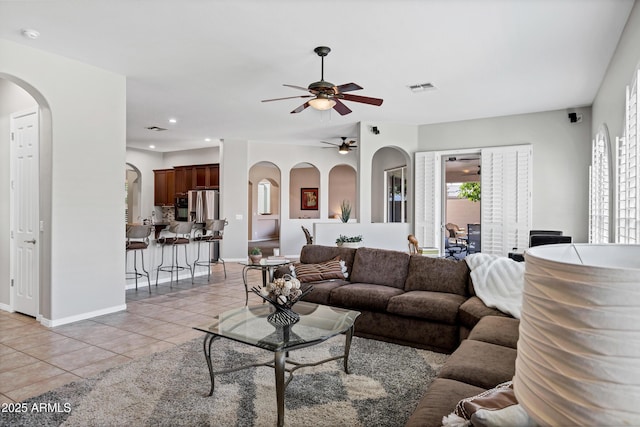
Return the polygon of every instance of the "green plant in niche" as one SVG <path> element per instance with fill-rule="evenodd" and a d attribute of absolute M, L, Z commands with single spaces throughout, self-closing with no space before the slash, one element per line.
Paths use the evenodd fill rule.
<path fill-rule="evenodd" d="M 459 190 L 459 198 L 465 198 L 473 202 L 477 202 L 481 200 L 481 188 L 479 182 L 465 182 L 460 185 Z"/>
<path fill-rule="evenodd" d="M 251 255 L 261 255 L 262 253 L 259 247 L 255 247 L 251 249 L 250 254 Z"/>
<path fill-rule="evenodd" d="M 341 214 L 340 218 L 343 223 L 344 223 L 348 222 L 351 212 L 351 206 L 349 201 L 344 199 L 341 203 Z"/>

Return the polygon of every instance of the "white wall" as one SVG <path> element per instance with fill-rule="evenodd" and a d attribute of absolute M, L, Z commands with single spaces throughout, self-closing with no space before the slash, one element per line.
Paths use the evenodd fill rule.
<path fill-rule="evenodd" d="M 593 103 L 593 119 L 591 132 L 594 137 L 601 125 L 606 124 L 609 130 L 611 142 L 615 142 L 616 137 L 622 136 L 625 116 L 625 87 L 631 83 L 634 71 L 640 62 L 640 21 L 640 3 L 636 2 L 631 12 L 615 52 Z"/>
<path fill-rule="evenodd" d="M 126 162 L 138 168 L 141 174 L 141 214 L 143 218 L 150 218 L 154 207 L 154 178 L 153 169 L 165 169 L 163 155 L 164 154 L 156 152 L 143 150 L 132 148 L 126 148 Z M 160 211 L 156 212 L 157 218 L 159 218 Z"/>
<path fill-rule="evenodd" d="M 119 310 L 125 308 L 123 240 L 124 232 L 123 209 L 123 187 L 126 133 L 126 82 L 124 77 L 101 69 L 0 39 L 0 76 L 18 82 L 42 105 L 50 109 L 52 122 L 44 127 L 46 134 L 43 139 L 52 141 L 41 149 L 41 172 L 47 185 L 40 189 L 45 193 L 41 209 L 46 234 L 51 235 L 51 240 L 43 239 L 40 250 L 48 255 L 42 266 L 45 270 L 41 285 L 41 293 L 46 296 L 40 307 L 44 324 L 62 323 L 106 312 Z M 8 286 L 7 280 L 0 280 L 0 288 Z"/>
<path fill-rule="evenodd" d="M 38 106 L 36 100 L 24 90 L 15 84 L 5 79 L 0 79 L 0 160 L 1 164 L 0 171 L 0 200 L 10 201 L 10 195 L 10 114 Z M 0 283 L 8 283 L 10 275 L 10 228 L 9 230 L 11 207 L 8 203 L 1 203 L 0 208 L 0 224 L 5 224 L 0 229 Z M 10 302 L 10 288 L 6 286 L 0 286 L 0 304 L 7 309 Z"/>
<path fill-rule="evenodd" d="M 532 224 L 534 229 L 552 229 L 563 230 L 566 235 L 571 235 L 576 242 L 586 242 L 588 237 L 588 170 L 591 154 L 591 108 L 581 108 L 574 110 L 583 115 L 583 123 L 570 123 L 565 110 L 429 125 L 419 126 L 420 146 L 422 151 L 513 145 L 530 143 L 533 147 L 533 201 Z"/>
<path fill-rule="evenodd" d="M 171 168 L 177 166 L 185 166 L 203 164 L 219 163 L 220 159 L 220 146 L 215 146 L 216 147 L 198 149 L 169 152 L 163 154 L 164 163 L 163 168 Z"/>

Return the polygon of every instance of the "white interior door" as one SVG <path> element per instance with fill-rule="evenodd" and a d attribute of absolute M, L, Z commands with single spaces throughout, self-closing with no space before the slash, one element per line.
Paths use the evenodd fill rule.
<path fill-rule="evenodd" d="M 38 113 L 36 108 L 28 111 L 17 113 L 11 115 L 11 145 L 12 171 L 11 175 L 12 213 L 11 229 L 12 241 L 12 305 L 14 310 L 34 317 L 39 314 L 39 234 L 39 162 L 38 158 L 39 144 Z"/>

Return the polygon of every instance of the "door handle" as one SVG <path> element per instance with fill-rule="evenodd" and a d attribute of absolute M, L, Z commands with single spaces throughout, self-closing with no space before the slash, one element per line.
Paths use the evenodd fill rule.
<path fill-rule="evenodd" d="M 36 244 L 36 239 L 33 239 L 29 240 L 25 240 L 24 243 L 27 243 Z"/>

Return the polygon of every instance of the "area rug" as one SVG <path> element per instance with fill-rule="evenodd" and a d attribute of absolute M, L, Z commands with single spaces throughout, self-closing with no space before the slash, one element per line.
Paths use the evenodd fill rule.
<path fill-rule="evenodd" d="M 168 351 L 152 355 L 106 371 L 93 378 L 69 384 L 24 402 L 30 410 L 21 414 L 0 413 L 0 424 L 18 426 L 274 426 L 276 422 L 276 404 L 274 370 L 268 367 L 258 367 L 217 376 L 213 397 L 208 396 L 210 382 L 202 347 L 202 339 L 196 339 Z M 447 357 L 441 354 L 362 338 L 354 337 L 349 362 L 351 374 L 344 374 L 341 360 L 297 370 L 285 393 L 285 426 L 403 426 Z M 213 342 L 212 358 L 216 371 L 246 364 L 272 360 L 272 353 L 223 339 Z M 291 352 L 291 358 L 300 362 L 311 362 L 343 354 L 344 336 L 337 336 L 319 345 Z M 40 412 L 31 410 L 34 404 L 46 410 Z"/>

